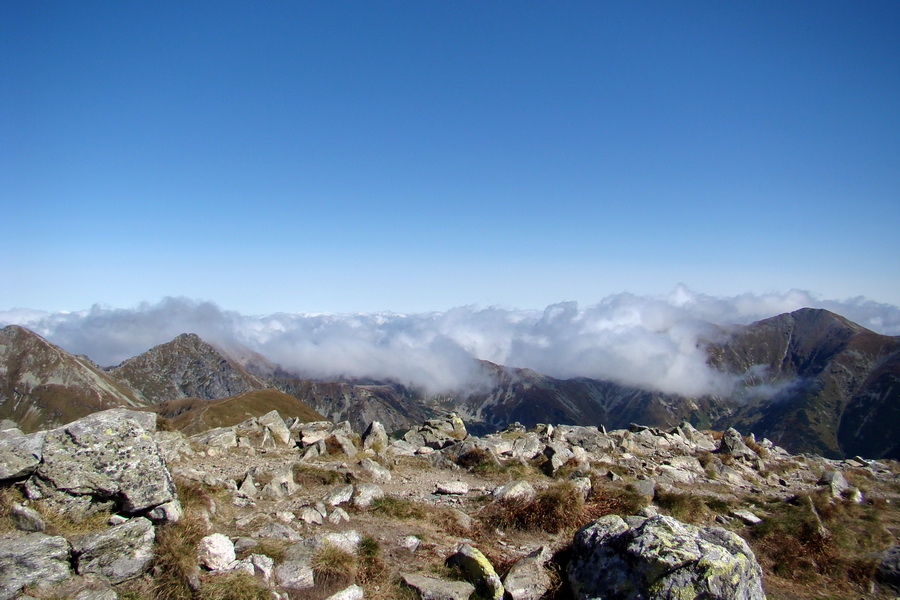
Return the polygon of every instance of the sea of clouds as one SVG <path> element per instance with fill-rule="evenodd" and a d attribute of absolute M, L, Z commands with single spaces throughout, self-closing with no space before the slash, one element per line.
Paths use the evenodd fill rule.
<path fill-rule="evenodd" d="M 126 309 L 97 306 L 80 312 L 52 313 L 22 309 L 0 311 L 0 325 L 15 324 L 25 326 L 70 352 L 86 355 L 101 365 L 111 366 L 188 331 L 225 350 L 250 349 L 300 375 L 319 378 L 344 377 L 388 379 L 415 386 L 432 393 L 464 390 L 480 383 L 476 358 L 507 366 L 529 368 L 559 378 L 583 376 L 672 393 L 691 395 L 728 393 L 735 381 L 708 367 L 703 342 L 716 338 L 733 325 L 744 324 L 805 307 L 826 308 L 881 334 L 900 335 L 900 308 L 859 298 L 841 301 L 821 300 L 804 291 L 792 291 L 782 294 L 717 297 L 700 294 L 680 285 L 670 295 L 657 297 L 617 294 L 589 307 L 566 301 L 539 310 L 463 307 L 431 313 L 299 314 L 243 315 L 208 302 L 175 297 Z"/>

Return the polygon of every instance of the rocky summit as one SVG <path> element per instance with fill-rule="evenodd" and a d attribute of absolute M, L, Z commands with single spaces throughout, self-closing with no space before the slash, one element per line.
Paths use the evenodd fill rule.
<path fill-rule="evenodd" d="M 727 431 L 699 430 L 687 422 L 664 428 L 635 425 L 608 431 L 594 426 L 513 424 L 498 432 L 476 436 L 456 413 L 432 417 L 406 431 L 389 435 L 381 422 L 371 422 L 360 435 L 349 423 L 281 416 L 275 409 L 233 424 L 184 433 L 151 412 L 111 408 L 58 427 L 29 434 L 7 426 L 0 433 L 0 600 L 65 598 L 220 599 L 551 599 L 667 599 L 891 598 L 897 593 L 900 468 L 894 461 L 794 455 L 770 441 Z"/>

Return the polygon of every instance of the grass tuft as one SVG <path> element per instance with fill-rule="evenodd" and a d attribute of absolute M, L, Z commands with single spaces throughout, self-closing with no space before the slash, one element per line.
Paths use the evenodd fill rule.
<path fill-rule="evenodd" d="M 357 578 L 358 559 L 356 555 L 346 551 L 333 544 L 325 542 L 314 553 L 311 562 L 316 585 L 322 587 L 327 588 L 341 584 L 348 584 Z"/>
<path fill-rule="evenodd" d="M 270 600 L 272 596 L 271 591 L 263 585 L 253 576 L 244 572 L 229 572 L 231 573 L 218 574 L 205 581 L 197 595 L 197 600 Z"/>

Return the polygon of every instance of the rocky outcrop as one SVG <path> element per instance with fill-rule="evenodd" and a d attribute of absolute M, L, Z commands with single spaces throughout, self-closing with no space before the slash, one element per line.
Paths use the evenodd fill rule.
<path fill-rule="evenodd" d="M 682 523 L 671 517 L 659 516 L 641 520 L 639 524 L 631 526 L 619 516 L 612 515 L 597 520 L 580 529 L 575 536 L 567 575 L 575 597 L 579 600 L 598 600 L 608 598 L 624 600 L 676 600 L 684 598 L 705 598 L 709 600 L 764 600 L 761 569 L 748 545 L 736 534 L 720 528 L 700 528 Z"/>

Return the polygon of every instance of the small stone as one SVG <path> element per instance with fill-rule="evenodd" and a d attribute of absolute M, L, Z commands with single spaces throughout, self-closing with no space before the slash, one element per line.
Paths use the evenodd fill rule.
<path fill-rule="evenodd" d="M 35 510 L 15 502 L 11 508 L 10 515 L 16 528 L 23 531 L 34 532 L 39 532 L 44 531 L 46 525 L 40 514 Z"/>
<path fill-rule="evenodd" d="M 466 495 L 469 491 L 469 486 L 466 482 L 460 481 L 451 481 L 437 484 L 435 494 L 454 495 Z"/>
<path fill-rule="evenodd" d="M 201 539 L 198 545 L 197 555 L 200 565 L 214 571 L 223 570 L 228 569 L 231 564 L 235 561 L 235 554 L 234 545 L 228 537 L 220 533 L 215 533 Z"/>
<path fill-rule="evenodd" d="M 349 502 L 352 498 L 354 490 L 354 485 L 345 485 L 341 486 L 335 487 L 324 496 L 323 501 L 327 504 L 334 506 Z"/>
<path fill-rule="evenodd" d="M 748 525 L 755 525 L 761 523 L 763 520 L 745 508 L 731 511 L 731 515 L 739 519 Z"/>

